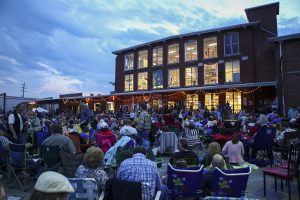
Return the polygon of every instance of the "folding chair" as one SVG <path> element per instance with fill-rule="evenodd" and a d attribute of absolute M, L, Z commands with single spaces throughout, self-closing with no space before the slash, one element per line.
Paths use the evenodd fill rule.
<path fill-rule="evenodd" d="M 8 154 L 7 150 L 4 149 L 0 143 L 0 174 L 7 175 L 8 158 Z"/>
<path fill-rule="evenodd" d="M 203 172 L 203 164 L 202 166 L 194 167 L 184 169 L 180 169 L 173 167 L 169 162 L 168 164 L 167 173 L 168 175 L 167 180 L 167 184 L 169 191 L 170 196 L 173 198 L 195 198 L 200 197 L 201 193 L 201 188 Z"/>
<path fill-rule="evenodd" d="M 40 154 L 42 162 L 44 165 L 45 171 L 55 171 L 57 172 L 60 166 L 60 156 L 59 154 L 60 150 L 59 146 L 52 146 L 42 145 L 40 148 Z"/>
<path fill-rule="evenodd" d="M 43 131 L 38 131 L 40 132 L 36 132 L 35 135 L 35 140 L 34 144 L 35 148 L 39 148 L 42 144 L 43 142 L 47 137 L 47 133 Z"/>
<path fill-rule="evenodd" d="M 275 190 L 277 193 L 277 178 L 281 178 L 281 189 L 283 192 L 283 186 L 282 181 L 283 179 L 287 181 L 289 199 L 291 199 L 291 194 L 290 181 L 291 183 L 293 177 L 297 177 L 298 190 L 298 194 L 300 198 L 300 190 L 299 186 L 300 180 L 299 175 L 300 153 L 300 149 L 296 149 L 292 144 L 288 149 L 284 148 L 273 148 L 273 153 L 274 157 L 273 161 L 273 165 L 272 167 L 268 167 L 263 169 L 264 185 L 264 196 L 266 196 L 266 175 L 271 176 L 273 176 L 275 181 Z"/>
<path fill-rule="evenodd" d="M 23 174 L 28 172 L 32 174 L 31 169 L 33 169 L 33 167 L 28 164 L 34 160 L 30 159 L 29 158 L 26 152 L 26 149 L 24 144 L 16 144 L 10 143 L 9 146 L 8 168 L 8 173 L 9 183 L 11 183 L 11 176 L 13 175 L 16 179 L 19 185 L 23 191 L 26 191 L 25 187 L 24 187 L 27 183 L 27 175 L 29 174 Z M 24 178 L 24 186 L 19 179 Z"/>
<path fill-rule="evenodd" d="M 91 178 L 71 178 L 67 179 L 69 180 L 73 187 L 75 191 L 74 193 L 70 193 L 69 196 L 69 200 L 98 200 L 98 188 L 95 179 Z"/>
<path fill-rule="evenodd" d="M 249 167 L 237 169 L 229 170 L 222 170 L 216 167 L 213 173 L 213 177 L 212 190 L 211 195 L 217 197 L 228 197 L 245 198 L 245 194 L 247 186 L 248 179 L 251 172 L 251 168 Z"/>

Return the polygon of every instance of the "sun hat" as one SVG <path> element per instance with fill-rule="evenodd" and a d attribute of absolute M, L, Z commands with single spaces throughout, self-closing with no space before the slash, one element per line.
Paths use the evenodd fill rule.
<path fill-rule="evenodd" d="M 100 129 L 109 128 L 108 124 L 105 122 L 100 122 L 99 124 L 98 122 L 97 128 Z"/>
<path fill-rule="evenodd" d="M 66 177 L 61 174 L 51 171 L 47 171 L 49 172 L 45 172 L 40 175 L 34 187 L 35 190 L 46 193 L 64 193 L 62 192 L 70 193 L 74 192 L 74 189 Z"/>

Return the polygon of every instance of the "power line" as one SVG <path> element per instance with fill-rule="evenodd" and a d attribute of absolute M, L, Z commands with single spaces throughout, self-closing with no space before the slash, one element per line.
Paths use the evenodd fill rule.
<path fill-rule="evenodd" d="M 27 89 L 25 83 L 25 82 L 22 84 L 21 85 L 22 98 L 26 97 L 25 96 L 25 91 L 26 93 L 25 89 Z"/>

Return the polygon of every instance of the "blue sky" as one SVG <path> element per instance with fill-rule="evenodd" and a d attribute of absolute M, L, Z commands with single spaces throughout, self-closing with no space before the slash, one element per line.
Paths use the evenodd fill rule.
<path fill-rule="evenodd" d="M 87 95 L 91 93 L 98 94 L 107 94 L 114 89 L 108 82 L 114 81 L 115 67 L 115 56 L 111 52 L 113 51 L 173 35 L 215 28 L 248 22 L 243 9 L 260 5 L 275 2 L 270 0 L 209 0 L 132 0 L 128 1 L 122 0 L 22 0 L 0 0 L 0 93 L 6 92 L 8 95 L 21 96 L 21 83 L 26 82 L 26 97 L 53 97 L 57 98 L 59 94 L 78 92 L 82 92 Z M 300 32 L 300 0 L 282 0 L 280 4 L 280 12 L 278 19 L 279 36 Z"/>

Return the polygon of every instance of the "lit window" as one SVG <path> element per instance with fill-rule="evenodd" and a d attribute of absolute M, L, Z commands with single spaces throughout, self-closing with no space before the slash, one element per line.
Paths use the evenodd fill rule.
<path fill-rule="evenodd" d="M 163 100 L 154 100 L 153 99 L 152 104 L 153 109 L 161 108 L 163 104 L 162 101 Z"/>
<path fill-rule="evenodd" d="M 143 68 L 148 67 L 148 51 L 146 50 L 142 50 L 144 51 L 139 51 L 138 56 L 138 68 Z"/>
<path fill-rule="evenodd" d="M 216 63 L 214 64 L 204 64 L 204 84 L 217 84 L 218 82 L 218 64 Z"/>
<path fill-rule="evenodd" d="M 213 58 L 217 57 L 217 37 L 210 37 L 212 38 L 208 38 L 204 39 L 203 49 L 204 53 L 204 58 Z"/>
<path fill-rule="evenodd" d="M 185 61 L 188 61 L 197 60 L 197 41 L 192 41 L 185 43 Z"/>
<path fill-rule="evenodd" d="M 171 69 L 169 70 L 168 79 L 168 86 L 171 87 L 178 87 L 180 86 L 180 82 L 179 69 Z"/>
<path fill-rule="evenodd" d="M 187 94 L 186 99 L 186 107 L 188 108 L 192 108 L 194 110 L 198 109 L 199 99 L 198 100 L 198 95 Z"/>
<path fill-rule="evenodd" d="M 144 73 L 138 73 L 138 90 L 147 90 L 148 88 L 148 73 L 146 72 L 142 72 Z"/>
<path fill-rule="evenodd" d="M 241 109 L 241 93 L 239 92 L 226 92 L 226 103 L 228 102 L 230 104 L 231 110 L 235 113 L 239 112 Z"/>
<path fill-rule="evenodd" d="M 198 68 L 196 67 L 188 67 L 187 69 L 186 67 L 185 80 L 185 85 L 188 86 L 193 86 L 198 85 Z"/>
<path fill-rule="evenodd" d="M 125 87 L 125 91 L 133 91 L 134 89 L 134 81 L 133 77 L 134 79 L 134 74 L 127 74 L 129 75 L 125 75 L 125 84 L 124 82 Z"/>
<path fill-rule="evenodd" d="M 232 32 L 234 33 L 229 33 L 224 35 L 224 54 L 227 55 L 238 54 L 239 52 L 239 36 L 237 32 Z"/>
<path fill-rule="evenodd" d="M 126 54 L 125 57 L 125 64 L 124 69 L 126 70 L 133 69 L 134 67 L 134 54 L 132 53 L 128 54 Z"/>
<path fill-rule="evenodd" d="M 162 65 L 163 63 L 163 48 L 161 47 L 157 47 L 159 48 L 154 48 L 153 51 L 153 56 L 152 54 L 153 58 L 153 66 L 155 66 Z"/>
<path fill-rule="evenodd" d="M 212 108 L 217 109 L 217 108 L 219 104 L 219 95 L 212 93 L 206 93 L 205 96 L 205 106 L 209 109 L 207 110 L 212 110 Z"/>
<path fill-rule="evenodd" d="M 168 64 L 178 63 L 179 61 L 179 44 L 176 44 L 168 46 Z"/>
<path fill-rule="evenodd" d="M 162 89 L 163 87 L 163 71 L 161 70 L 156 70 L 158 71 L 154 71 L 153 74 L 153 89 Z"/>
<path fill-rule="evenodd" d="M 233 61 L 227 61 L 225 64 L 225 81 L 228 82 L 239 82 L 240 80 L 240 64 L 239 60 L 235 60 Z"/>
<path fill-rule="evenodd" d="M 107 104 L 106 108 L 107 107 L 108 112 L 109 111 L 115 112 L 114 111 L 114 102 L 107 102 L 106 106 Z"/>
<path fill-rule="evenodd" d="M 168 103 L 168 108 L 174 108 L 175 105 L 175 101 L 170 101 L 166 102 Z"/>

